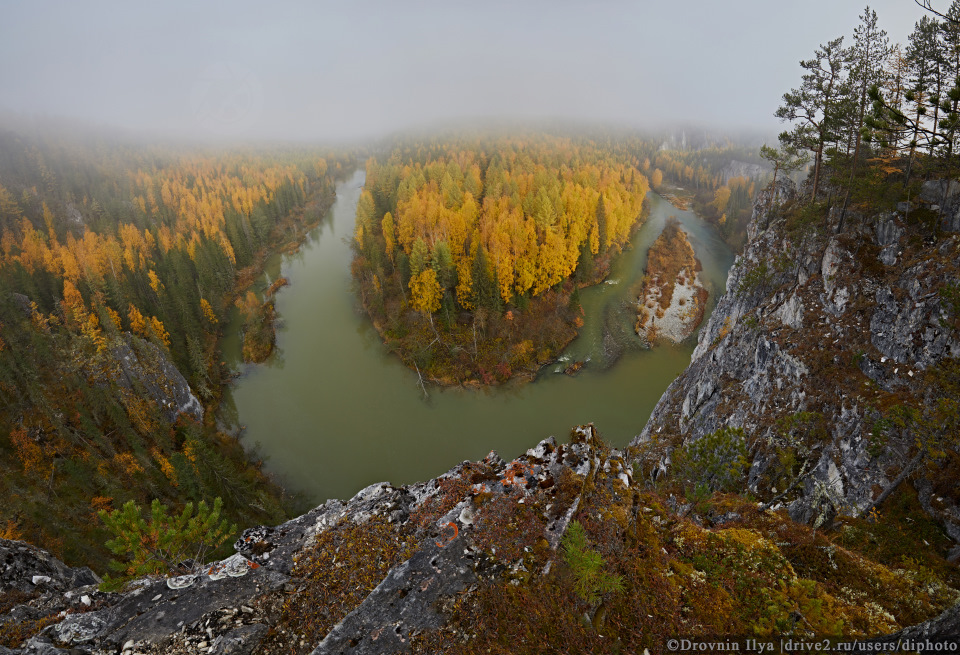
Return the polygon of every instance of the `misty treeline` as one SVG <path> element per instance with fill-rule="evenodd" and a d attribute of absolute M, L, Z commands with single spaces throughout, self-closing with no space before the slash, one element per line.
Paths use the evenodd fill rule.
<path fill-rule="evenodd" d="M 656 187 L 667 181 L 703 190 L 711 204 L 721 207 L 717 223 L 724 224 L 727 205 L 747 206 L 753 184 L 742 178 L 725 182 L 722 169 L 731 160 L 730 144 L 686 151 L 661 149 L 663 141 L 624 134 L 588 137 L 553 136 L 543 133 L 520 136 L 455 137 L 394 143 L 381 158 L 368 160 L 366 185 L 358 204 L 354 273 L 364 305 L 389 345 L 422 374 L 445 383 L 495 383 L 518 373 L 529 375 L 557 354 L 582 324 L 578 289 L 606 278 L 612 260 L 626 245 L 642 218 L 642 204 L 652 180 Z"/>
<path fill-rule="evenodd" d="M 161 407 L 139 382 L 125 379 L 120 355 L 134 353 L 147 366 L 160 371 L 163 357 L 173 361 L 207 408 L 216 406 L 227 373 L 220 361 L 217 342 L 234 300 L 256 272 L 265 253 L 319 217 L 304 208 L 331 202 L 340 161 L 313 150 L 205 152 L 54 134 L 49 136 L 2 130 L 0 142 L 0 493 L 9 500 L 0 507 L 0 523 L 8 536 L 21 536 L 78 560 L 100 561 L 97 510 L 159 498 L 176 503 L 221 496 L 228 514 L 247 523 L 282 517 L 279 496 L 248 461 L 238 442 L 218 432 L 212 411 L 203 423 L 183 414 L 171 425 L 168 407 Z M 58 538 L 70 532 L 77 536 L 65 543 Z"/>
<path fill-rule="evenodd" d="M 803 72 L 800 86 L 786 93 L 775 115 L 792 126 L 779 135 L 780 149 L 765 151 L 765 156 L 777 165 L 797 166 L 810 161 L 809 198 L 816 199 L 824 192 L 824 181 L 828 181 L 830 194 L 841 188 L 846 200 L 884 195 L 881 186 L 891 187 L 891 175 L 903 181 L 898 191 L 910 186 L 920 163 L 925 176 L 953 176 L 960 100 L 960 0 L 955 0 L 944 13 L 930 11 L 917 22 L 905 45 L 891 44 L 886 32 L 879 26 L 877 13 L 866 7 L 850 37 L 841 36 L 819 45 L 811 59 L 800 62 Z"/>
<path fill-rule="evenodd" d="M 664 182 L 680 188 L 680 192 L 692 201 L 693 208 L 699 216 L 716 227 L 725 241 L 736 248 L 743 244 L 758 181 L 763 182 L 768 175 L 757 148 L 725 139 L 696 148 L 680 149 L 650 148 L 656 144 L 648 139 L 632 140 L 641 162 L 641 170 L 650 176 L 652 188 L 660 190 Z M 733 163 L 754 167 L 755 175 L 731 174 L 730 168 Z"/>

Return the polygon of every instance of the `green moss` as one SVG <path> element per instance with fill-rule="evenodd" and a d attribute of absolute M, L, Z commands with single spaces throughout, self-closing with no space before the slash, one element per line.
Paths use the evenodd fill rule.
<path fill-rule="evenodd" d="M 766 261 L 762 260 L 755 265 L 752 266 L 740 280 L 734 292 L 735 296 L 747 296 L 757 290 L 765 287 L 770 283 L 771 277 L 771 273 Z"/>
<path fill-rule="evenodd" d="M 680 447 L 674 454 L 674 474 L 677 479 L 682 481 L 686 489 L 695 495 L 704 496 L 715 490 L 729 490 L 740 483 L 745 475 L 749 465 L 746 437 L 742 428 L 725 427 Z"/>

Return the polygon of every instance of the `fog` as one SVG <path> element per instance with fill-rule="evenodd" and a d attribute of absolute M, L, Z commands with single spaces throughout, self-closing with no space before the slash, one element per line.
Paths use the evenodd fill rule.
<path fill-rule="evenodd" d="M 646 127 L 681 122 L 776 133 L 780 127 L 772 115 L 783 93 L 800 82 L 799 60 L 811 57 L 817 45 L 840 35 L 851 35 L 865 6 L 849 0 L 640 2 L 492 1 L 398 2 L 328 1 L 260 3 L 171 2 L 141 3 L 0 0 L 0 110 L 22 115 L 64 118 L 148 136 L 252 140 L 341 141 L 459 121 L 555 119 Z M 885 0 L 871 4 L 892 40 L 902 42 L 924 12 L 911 0 Z"/>

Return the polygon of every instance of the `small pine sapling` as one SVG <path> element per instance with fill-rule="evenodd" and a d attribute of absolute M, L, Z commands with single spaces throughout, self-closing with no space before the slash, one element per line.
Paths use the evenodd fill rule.
<path fill-rule="evenodd" d="M 181 514 L 170 514 L 168 507 L 155 498 L 152 503 L 149 516 L 145 518 L 141 508 L 130 500 L 121 509 L 109 512 L 101 510 L 98 515 L 114 536 L 105 544 L 110 551 L 121 558 L 110 562 L 110 568 L 120 575 L 116 578 L 105 576 L 105 589 L 118 589 L 126 582 L 139 576 L 184 573 L 200 563 L 237 531 L 236 525 L 229 525 L 226 519 L 221 520 L 222 500 L 218 497 L 211 508 L 203 501 L 199 502 L 194 513 L 194 504 L 188 501 Z"/>

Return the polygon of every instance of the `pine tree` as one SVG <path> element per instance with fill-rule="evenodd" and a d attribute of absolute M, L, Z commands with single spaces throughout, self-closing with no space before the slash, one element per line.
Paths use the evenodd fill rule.
<path fill-rule="evenodd" d="M 606 252 L 608 243 L 607 220 L 605 204 L 602 192 L 598 199 L 595 212 L 599 244 L 599 253 L 602 257 Z"/>
<path fill-rule="evenodd" d="M 847 96 L 846 81 L 843 74 L 846 60 L 842 44 L 843 36 L 818 47 L 812 60 L 801 61 L 800 65 L 806 72 L 802 77 L 801 86 L 784 94 L 783 102 L 774 115 L 781 120 L 795 122 L 793 129 L 780 135 L 782 144 L 800 150 L 807 150 L 814 154 L 814 177 L 811 197 L 816 198 L 818 192 L 825 146 L 836 141 L 841 116 L 838 111 L 839 99 Z"/>
<path fill-rule="evenodd" d="M 489 311 L 500 311 L 499 295 L 496 284 L 491 275 L 489 261 L 484 247 L 480 245 L 477 249 L 477 253 L 472 266 L 472 300 L 475 307 L 482 307 Z"/>
<path fill-rule="evenodd" d="M 887 73 L 885 67 L 891 52 L 887 33 L 877 27 L 877 14 L 867 6 L 860 18 L 861 23 L 854 31 L 854 42 L 848 54 L 850 62 L 850 87 L 854 96 L 855 110 L 855 120 L 851 126 L 855 135 L 855 141 L 853 165 L 854 170 L 859 160 L 865 117 L 870 106 L 869 89 L 874 86 L 882 86 L 886 83 Z"/>

